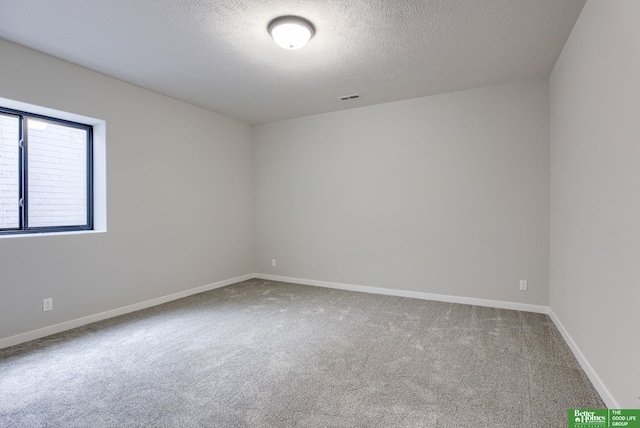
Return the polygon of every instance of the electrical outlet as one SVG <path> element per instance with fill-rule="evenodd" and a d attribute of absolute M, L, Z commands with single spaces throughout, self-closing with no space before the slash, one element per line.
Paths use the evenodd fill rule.
<path fill-rule="evenodd" d="M 49 311 L 53 310 L 53 299 L 51 298 L 45 298 L 47 299 L 43 299 L 43 311 Z"/>
<path fill-rule="evenodd" d="M 528 281 L 526 280 L 520 280 L 520 290 L 523 291 L 527 291 L 528 289 Z"/>
<path fill-rule="evenodd" d="M 272 267 L 276 267 L 276 259 L 272 259 L 271 264 Z"/>

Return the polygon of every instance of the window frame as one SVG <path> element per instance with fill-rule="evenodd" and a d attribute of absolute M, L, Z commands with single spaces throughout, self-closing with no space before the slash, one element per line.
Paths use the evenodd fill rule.
<path fill-rule="evenodd" d="M 19 214 L 19 223 L 18 228 L 0 229 L 0 236 L 13 235 L 25 235 L 45 233 L 88 231 L 95 231 L 94 203 L 94 126 L 87 124 L 45 115 L 0 106 L 0 114 L 13 116 L 17 116 L 19 121 L 19 198 L 18 202 Z M 84 130 L 87 132 L 86 147 L 86 223 L 82 225 L 29 227 L 28 220 L 29 201 L 28 194 L 28 182 L 29 178 L 28 167 L 28 143 L 29 145 L 27 118 L 31 118 L 65 126 Z"/>

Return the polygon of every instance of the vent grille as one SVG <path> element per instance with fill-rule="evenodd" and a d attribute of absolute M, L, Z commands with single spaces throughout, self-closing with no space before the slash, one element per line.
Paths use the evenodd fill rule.
<path fill-rule="evenodd" d="M 346 101 L 355 99 L 359 99 L 360 97 L 360 95 L 358 94 L 351 94 L 353 95 L 340 96 L 339 99 L 343 101 Z"/>

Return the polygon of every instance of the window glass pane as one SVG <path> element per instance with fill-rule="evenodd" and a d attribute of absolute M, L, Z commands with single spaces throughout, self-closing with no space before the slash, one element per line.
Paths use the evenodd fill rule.
<path fill-rule="evenodd" d="M 0 114 L 0 229 L 19 228 L 19 184 L 19 119 L 17 116 Z"/>
<path fill-rule="evenodd" d="M 74 226 L 87 225 L 87 131 L 51 122 L 27 118 L 28 132 L 28 152 L 27 156 L 28 186 L 28 218 L 27 223 L 29 227 Z"/>

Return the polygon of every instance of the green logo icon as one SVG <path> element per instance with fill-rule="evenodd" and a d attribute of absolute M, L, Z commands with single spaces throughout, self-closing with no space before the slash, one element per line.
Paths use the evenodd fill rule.
<path fill-rule="evenodd" d="M 640 428 L 640 409 L 571 409 L 568 412 L 568 428 L 609 428 L 613 427 Z"/>

